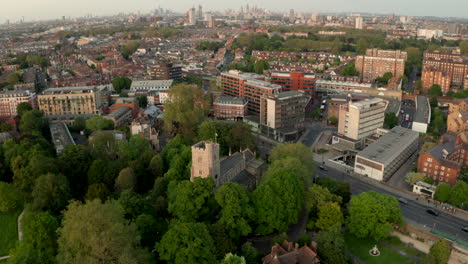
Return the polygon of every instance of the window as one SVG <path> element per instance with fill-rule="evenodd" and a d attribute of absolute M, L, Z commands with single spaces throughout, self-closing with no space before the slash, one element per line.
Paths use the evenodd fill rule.
<path fill-rule="evenodd" d="M 423 168 L 423 171 L 426 172 L 427 170 L 427 168 Z"/>
<path fill-rule="evenodd" d="M 445 170 L 445 167 L 443 166 L 442 165 L 441 170 Z"/>
<path fill-rule="evenodd" d="M 428 162 L 432 162 L 432 158 L 428 158 L 427 160 Z"/>
<path fill-rule="evenodd" d="M 424 166 L 427 166 L 429 164 L 426 162 L 425 161 Z"/>

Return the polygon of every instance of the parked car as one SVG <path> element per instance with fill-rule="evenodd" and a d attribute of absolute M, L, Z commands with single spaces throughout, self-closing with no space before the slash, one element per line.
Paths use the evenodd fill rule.
<path fill-rule="evenodd" d="M 428 211 L 426 212 L 435 216 L 439 216 L 440 213 L 437 211 L 433 209 L 429 209 L 425 210 Z"/>
<path fill-rule="evenodd" d="M 398 200 L 400 203 L 407 205 L 408 204 L 408 200 L 404 199 L 406 198 L 399 197 Z"/>
<path fill-rule="evenodd" d="M 322 165 L 318 168 L 320 168 L 320 170 L 328 171 L 328 169 Z"/>
<path fill-rule="evenodd" d="M 468 232 L 468 226 L 466 226 L 461 229 L 465 232 Z"/>

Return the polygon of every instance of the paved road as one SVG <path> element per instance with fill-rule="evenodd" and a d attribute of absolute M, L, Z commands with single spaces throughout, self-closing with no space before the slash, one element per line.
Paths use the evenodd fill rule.
<path fill-rule="evenodd" d="M 414 84 L 417 79 L 417 76 L 418 70 L 416 65 L 413 65 L 413 67 L 412 71 L 410 75 L 407 83 L 403 88 L 405 92 L 413 93 L 414 89 Z"/>
<path fill-rule="evenodd" d="M 411 129 L 412 127 L 412 121 L 416 112 L 416 106 L 414 101 L 410 100 L 403 100 L 401 106 L 401 108 L 399 116 L 399 124 L 403 127 Z M 409 120 L 405 120 L 407 115 L 409 115 Z"/>
<path fill-rule="evenodd" d="M 461 228 L 468 225 L 468 221 L 465 221 L 459 218 L 439 210 L 440 214 L 439 216 L 434 216 L 427 213 L 426 211 L 428 207 L 425 205 L 426 201 L 419 201 L 408 199 L 408 205 L 401 205 L 403 215 L 406 221 L 421 228 L 428 230 L 433 229 L 464 241 L 468 243 L 468 233 L 462 231 Z M 336 169 L 327 166 L 328 171 L 323 171 L 318 168 L 316 170 L 318 177 L 329 177 L 335 180 L 346 181 L 350 183 L 351 192 L 353 196 L 368 191 L 374 191 L 394 196 L 398 198 L 399 195 L 389 191 L 386 188 L 365 182 L 358 179 Z"/>

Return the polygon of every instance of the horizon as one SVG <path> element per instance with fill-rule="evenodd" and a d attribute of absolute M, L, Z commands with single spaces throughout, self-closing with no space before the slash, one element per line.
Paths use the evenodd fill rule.
<path fill-rule="evenodd" d="M 241 7 L 247 4 L 272 11 L 276 13 L 284 13 L 292 9 L 297 13 L 364 13 L 380 15 L 393 14 L 400 16 L 434 17 L 467 19 L 468 1 L 448 0 L 441 3 L 440 1 L 429 3 L 423 0 L 417 0 L 410 3 L 400 0 L 391 2 L 383 1 L 376 2 L 371 0 L 359 0 L 350 2 L 345 0 L 317 1 L 293 0 L 285 3 L 256 0 L 250 2 L 225 4 L 212 0 L 203 0 L 195 1 L 181 0 L 176 3 L 167 1 L 135 0 L 130 3 L 122 1 L 102 0 L 98 2 L 91 0 L 83 0 L 79 2 L 73 2 L 69 0 L 40 0 L 19 0 L 19 2 L 11 2 L 5 3 L 0 11 L 1 24 L 8 20 L 12 23 L 19 22 L 23 17 L 25 22 L 41 21 L 61 19 L 63 16 L 73 18 L 84 17 L 88 15 L 99 16 L 110 16 L 120 14 L 139 13 L 146 14 L 159 7 L 171 10 L 177 13 L 183 13 L 193 6 L 203 5 L 203 11 L 214 11 L 222 12 L 229 9 L 238 11 Z M 18 6 L 28 6 L 29 8 L 18 8 Z M 428 8 L 421 8 L 422 4 Z M 448 10 L 447 6 L 454 7 Z"/>

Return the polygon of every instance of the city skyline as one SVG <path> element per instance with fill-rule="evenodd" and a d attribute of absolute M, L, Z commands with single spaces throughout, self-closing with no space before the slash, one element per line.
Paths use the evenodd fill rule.
<path fill-rule="evenodd" d="M 176 2 L 172 1 L 137 0 L 130 2 L 106 0 L 97 1 L 87 0 L 78 1 L 62 0 L 21 0 L 14 2 L 4 3 L 0 12 L 0 16 L 3 20 L 18 21 L 24 17 L 25 21 L 58 19 L 64 16 L 69 17 L 81 17 L 91 14 L 98 16 L 137 12 L 147 13 L 158 7 L 169 9 L 182 13 L 194 6 L 202 5 L 205 11 L 223 11 L 229 9 L 239 10 L 241 5 L 255 5 L 276 12 L 285 12 L 290 9 L 307 13 L 314 12 L 334 13 L 347 12 L 357 12 L 386 14 L 393 13 L 406 16 L 428 16 L 468 18 L 466 11 L 468 7 L 468 2 L 453 0 L 428 2 L 423 0 L 409 1 L 400 0 L 392 1 L 380 1 L 376 5 L 376 1 L 368 0 L 349 1 L 341 0 L 333 0 L 324 2 L 316 0 L 309 1 L 301 0 L 294 0 L 286 2 L 257 0 L 246 2 L 223 3 L 215 0 L 181 0 Z"/>

